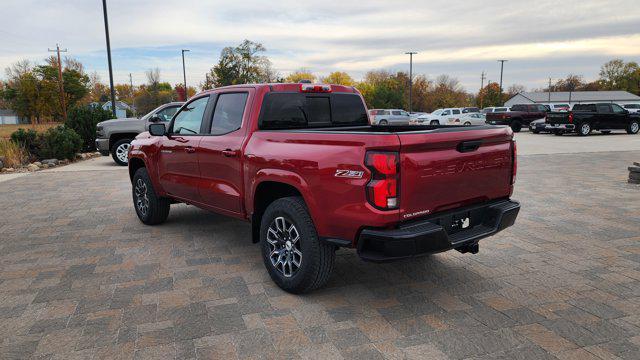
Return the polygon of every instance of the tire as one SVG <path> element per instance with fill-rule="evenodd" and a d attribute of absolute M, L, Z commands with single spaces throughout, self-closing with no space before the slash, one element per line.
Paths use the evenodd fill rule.
<path fill-rule="evenodd" d="M 303 199 L 299 197 L 284 197 L 276 200 L 269 205 L 261 219 L 260 230 L 260 242 L 264 264 L 272 280 L 282 289 L 290 293 L 299 294 L 308 292 L 323 286 L 329 279 L 333 269 L 335 258 L 335 250 L 334 246 L 320 242 L 314 225 Z M 299 252 L 298 265 L 294 264 Z M 284 251 L 284 255 L 278 255 L 275 251 L 280 253 Z M 298 240 L 294 240 L 297 236 Z"/>
<path fill-rule="evenodd" d="M 462 125 L 467 126 L 471 126 L 471 123 L 470 122 L 466 122 Z"/>
<path fill-rule="evenodd" d="M 113 159 L 118 165 L 123 166 L 128 166 L 128 160 L 127 156 L 130 144 L 132 141 L 132 139 L 122 139 L 113 144 L 110 151 Z"/>
<path fill-rule="evenodd" d="M 553 134 L 557 136 L 561 136 L 564 134 L 562 133 L 564 132 L 560 131 L 557 130 L 552 133 L 555 133 Z"/>
<path fill-rule="evenodd" d="M 141 222 L 147 225 L 155 225 L 164 222 L 168 216 L 170 208 L 170 199 L 158 196 L 154 189 L 146 168 L 143 167 L 137 170 L 133 177 L 132 188 L 132 193 L 134 206 L 137 215 Z"/>
<path fill-rule="evenodd" d="M 534 134 L 538 134 L 541 132 L 538 130 L 532 130 L 530 131 Z"/>
<path fill-rule="evenodd" d="M 521 125 L 520 121 L 513 121 L 510 125 L 510 126 L 514 133 L 515 132 L 520 132 L 522 128 L 522 123 Z"/>
<path fill-rule="evenodd" d="M 592 130 L 592 128 L 589 122 L 584 122 L 580 124 L 579 125 L 577 128 L 578 135 L 582 136 L 586 136 L 590 134 Z"/>
<path fill-rule="evenodd" d="M 380 120 L 378 123 L 378 125 L 388 125 L 388 124 L 387 120 Z"/>
<path fill-rule="evenodd" d="M 430 123 L 430 125 L 440 125 L 439 121 L 437 120 L 431 120 Z"/>
<path fill-rule="evenodd" d="M 640 130 L 640 122 L 637 120 L 632 120 L 628 125 L 626 130 L 628 134 L 637 134 Z"/>

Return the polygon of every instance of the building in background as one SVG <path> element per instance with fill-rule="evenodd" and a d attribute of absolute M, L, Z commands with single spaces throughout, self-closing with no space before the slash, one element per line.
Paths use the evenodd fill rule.
<path fill-rule="evenodd" d="M 515 95 L 506 101 L 504 105 L 509 107 L 518 104 L 551 104 L 566 103 L 571 105 L 579 103 L 595 103 L 600 102 L 624 104 L 636 103 L 640 104 L 640 96 L 635 95 L 626 91 L 575 91 L 573 92 L 523 92 Z"/>
<path fill-rule="evenodd" d="M 126 118 L 127 116 L 127 111 L 128 111 L 132 112 L 132 108 L 127 104 L 123 102 L 118 100 L 117 102 L 116 100 L 116 117 L 119 118 Z M 101 107 L 105 110 L 111 111 L 112 105 L 113 104 L 109 101 L 110 102 L 105 102 Z"/>
<path fill-rule="evenodd" d="M 28 124 L 29 122 L 27 118 L 23 118 L 18 116 L 13 110 L 7 109 L 0 109 L 0 125 L 13 124 L 11 125 L 22 124 Z"/>

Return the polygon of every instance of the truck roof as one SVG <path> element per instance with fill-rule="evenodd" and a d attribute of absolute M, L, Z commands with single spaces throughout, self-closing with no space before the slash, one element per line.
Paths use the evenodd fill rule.
<path fill-rule="evenodd" d="M 332 92 L 338 92 L 355 93 L 359 92 L 353 86 L 349 86 L 330 84 L 326 84 L 316 83 L 312 84 L 306 83 L 268 83 L 264 84 L 242 84 L 225 86 L 203 91 L 201 94 L 210 93 L 214 91 L 224 89 L 247 88 L 269 88 L 270 91 L 281 92 L 302 92 L 302 86 L 330 86 Z"/>

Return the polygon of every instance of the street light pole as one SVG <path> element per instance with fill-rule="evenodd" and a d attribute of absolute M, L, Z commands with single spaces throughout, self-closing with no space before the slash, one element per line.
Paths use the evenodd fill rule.
<path fill-rule="evenodd" d="M 116 111 L 115 92 L 113 78 L 112 62 L 111 57 L 110 40 L 109 35 L 108 20 L 106 0 L 102 0 L 103 8 L 103 12 L 105 28 L 106 41 L 108 61 L 109 74 L 111 94 L 112 110 L 113 118 L 117 117 Z"/>
<path fill-rule="evenodd" d="M 499 59 L 501 60 L 496 60 L 501 63 L 500 78 L 500 102 L 502 102 L 503 86 L 503 72 L 504 62 L 506 62 L 509 60 Z"/>
<path fill-rule="evenodd" d="M 409 83 L 409 112 L 411 115 L 412 109 L 412 56 L 415 54 L 417 54 L 417 52 L 406 52 L 405 54 L 411 55 L 410 56 L 410 64 Z"/>
<path fill-rule="evenodd" d="M 184 88 L 185 94 L 185 98 L 184 100 L 186 101 L 188 97 L 187 85 L 186 81 L 186 77 L 185 62 L 184 53 L 190 51 L 189 49 L 183 49 L 181 50 L 182 54 L 182 58 L 183 72 Z"/>

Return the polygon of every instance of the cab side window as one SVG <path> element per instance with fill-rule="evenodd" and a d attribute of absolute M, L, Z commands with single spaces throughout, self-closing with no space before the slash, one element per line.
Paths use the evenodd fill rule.
<path fill-rule="evenodd" d="M 453 109 L 452 112 L 454 114 L 460 114 L 460 110 L 457 109 Z"/>
<path fill-rule="evenodd" d="M 166 108 L 165 108 L 156 113 L 156 115 L 161 119 L 159 120 L 164 121 L 166 122 L 170 121 L 178 110 L 180 106 L 171 106 Z"/>
<path fill-rule="evenodd" d="M 625 110 L 623 108 L 616 104 L 611 104 L 612 109 L 614 113 L 619 114 L 621 114 L 625 112 Z"/>
<path fill-rule="evenodd" d="M 600 113 L 611 113 L 610 108 L 608 104 L 597 104 L 597 112 Z"/>
<path fill-rule="evenodd" d="M 223 93 L 218 96 L 213 116 L 212 124 L 210 133 L 216 135 L 225 134 L 240 129 L 242 125 L 242 121 L 248 94 L 249 93 Z"/>
<path fill-rule="evenodd" d="M 175 117 L 172 128 L 172 133 L 177 134 L 190 135 L 199 134 L 201 128 L 203 116 L 209 99 L 206 95 L 205 97 L 199 98 L 185 105 Z"/>
<path fill-rule="evenodd" d="M 399 111 L 392 111 L 392 115 L 401 115 L 401 112 Z"/>

